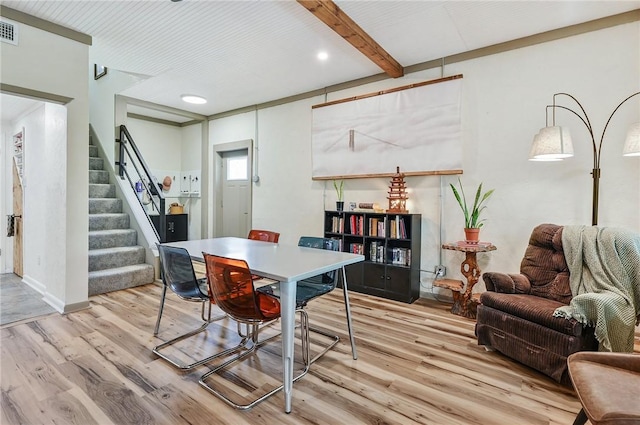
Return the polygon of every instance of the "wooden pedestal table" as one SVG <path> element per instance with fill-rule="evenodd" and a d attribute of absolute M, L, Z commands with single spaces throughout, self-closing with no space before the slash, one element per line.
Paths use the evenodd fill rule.
<path fill-rule="evenodd" d="M 460 251 L 465 253 L 465 258 L 461 265 L 461 272 L 467 280 L 466 286 L 460 281 L 450 279 L 436 280 L 433 285 L 447 288 L 452 290 L 454 303 L 451 309 L 452 313 L 465 317 L 475 319 L 478 300 L 473 297 L 472 291 L 481 274 L 480 268 L 478 267 L 476 255 L 479 252 L 487 252 L 497 250 L 493 244 L 486 242 L 480 242 L 476 244 L 468 244 L 464 242 L 451 243 L 443 244 L 441 248 L 451 250 Z"/>

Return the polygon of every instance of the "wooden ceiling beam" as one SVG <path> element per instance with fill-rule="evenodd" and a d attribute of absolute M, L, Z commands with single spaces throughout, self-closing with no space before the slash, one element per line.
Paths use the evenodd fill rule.
<path fill-rule="evenodd" d="M 400 77 L 404 75 L 403 67 L 371 37 L 356 23 L 331 0 L 296 0 L 303 6 L 367 57 L 382 69 L 385 73 L 394 78 Z"/>

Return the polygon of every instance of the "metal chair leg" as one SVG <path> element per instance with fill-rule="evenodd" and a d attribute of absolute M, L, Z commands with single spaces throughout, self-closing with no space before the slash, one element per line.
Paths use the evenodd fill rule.
<path fill-rule="evenodd" d="M 164 306 L 166 296 L 167 286 L 163 284 L 163 288 L 162 293 L 161 300 L 158 313 L 157 319 L 154 331 L 154 336 L 158 336 L 157 335 L 159 331 L 159 327 Z"/>
<path fill-rule="evenodd" d="M 259 328 L 258 325 L 252 325 L 251 339 L 253 343 L 250 349 L 227 361 L 218 366 L 201 376 L 198 383 L 209 392 L 215 395 L 229 405 L 239 410 L 248 410 L 283 389 L 283 384 L 271 390 L 249 403 L 243 405 L 236 403 L 224 394 L 205 382 L 207 378 L 235 362 L 243 359 L 256 351 L 256 349 L 263 345 L 268 341 L 281 335 L 277 334 L 262 341 L 258 341 Z M 303 339 L 307 340 L 303 343 L 306 348 L 303 349 L 303 360 L 305 363 L 305 367 L 301 373 L 292 379 L 294 383 L 308 373 L 310 364 L 308 361 L 309 356 L 308 349 L 309 349 L 308 334 L 309 328 L 302 329 Z M 301 316 L 301 326 L 308 323 L 308 317 Z M 306 316 L 306 312 L 302 310 L 297 310 L 302 314 Z M 306 354 L 304 353 L 304 349 L 308 350 Z"/>
<path fill-rule="evenodd" d="M 584 425 L 588 419 L 584 410 L 585 409 L 581 409 L 579 413 L 577 415 L 573 423 L 573 425 Z"/>
<path fill-rule="evenodd" d="M 180 341 L 205 331 L 211 322 L 204 322 L 199 328 L 165 342 L 153 348 L 153 352 L 161 358 L 165 360 L 177 368 L 184 371 L 189 370 L 206 363 L 216 358 L 228 355 L 237 351 L 246 345 L 248 338 L 244 336 L 237 345 L 202 359 L 189 364 L 182 363 L 177 361 L 165 354 L 159 351 Z"/>
<path fill-rule="evenodd" d="M 180 341 L 205 331 L 212 322 L 225 318 L 226 314 L 219 315 L 213 318 L 211 317 L 212 311 L 212 304 L 207 300 L 202 300 L 201 317 L 203 321 L 202 325 L 198 328 L 184 334 L 180 335 L 153 348 L 152 351 L 161 358 L 165 360 L 180 370 L 189 370 L 208 362 L 216 358 L 230 354 L 241 348 L 246 344 L 247 338 L 243 337 L 239 343 L 235 346 L 224 350 L 220 352 L 189 364 L 182 363 L 177 361 L 165 354 L 159 351 Z M 158 335 L 160 321 L 165 303 L 167 287 L 164 284 L 156 326 L 154 332 L 154 336 Z M 207 316 L 205 316 L 205 304 L 209 305 Z"/>

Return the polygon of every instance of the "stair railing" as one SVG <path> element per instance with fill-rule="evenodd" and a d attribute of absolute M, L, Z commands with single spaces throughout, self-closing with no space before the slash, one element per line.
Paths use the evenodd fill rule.
<path fill-rule="evenodd" d="M 116 162 L 119 176 L 122 180 L 127 179 L 150 223 L 157 237 L 160 242 L 166 242 L 166 220 L 165 197 L 156 178 L 151 172 L 128 130 L 125 125 L 120 125 L 119 139 L 115 139 L 119 146 L 119 158 Z M 157 229 L 151 220 L 143 199 L 148 199 L 154 209 L 158 210 L 159 216 L 159 224 Z"/>

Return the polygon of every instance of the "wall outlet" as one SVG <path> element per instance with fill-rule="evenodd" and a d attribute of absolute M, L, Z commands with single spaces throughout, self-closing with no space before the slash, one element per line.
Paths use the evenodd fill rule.
<path fill-rule="evenodd" d="M 445 276 L 446 274 L 446 267 L 442 265 L 436 265 L 434 271 L 436 278 L 440 278 Z"/>

